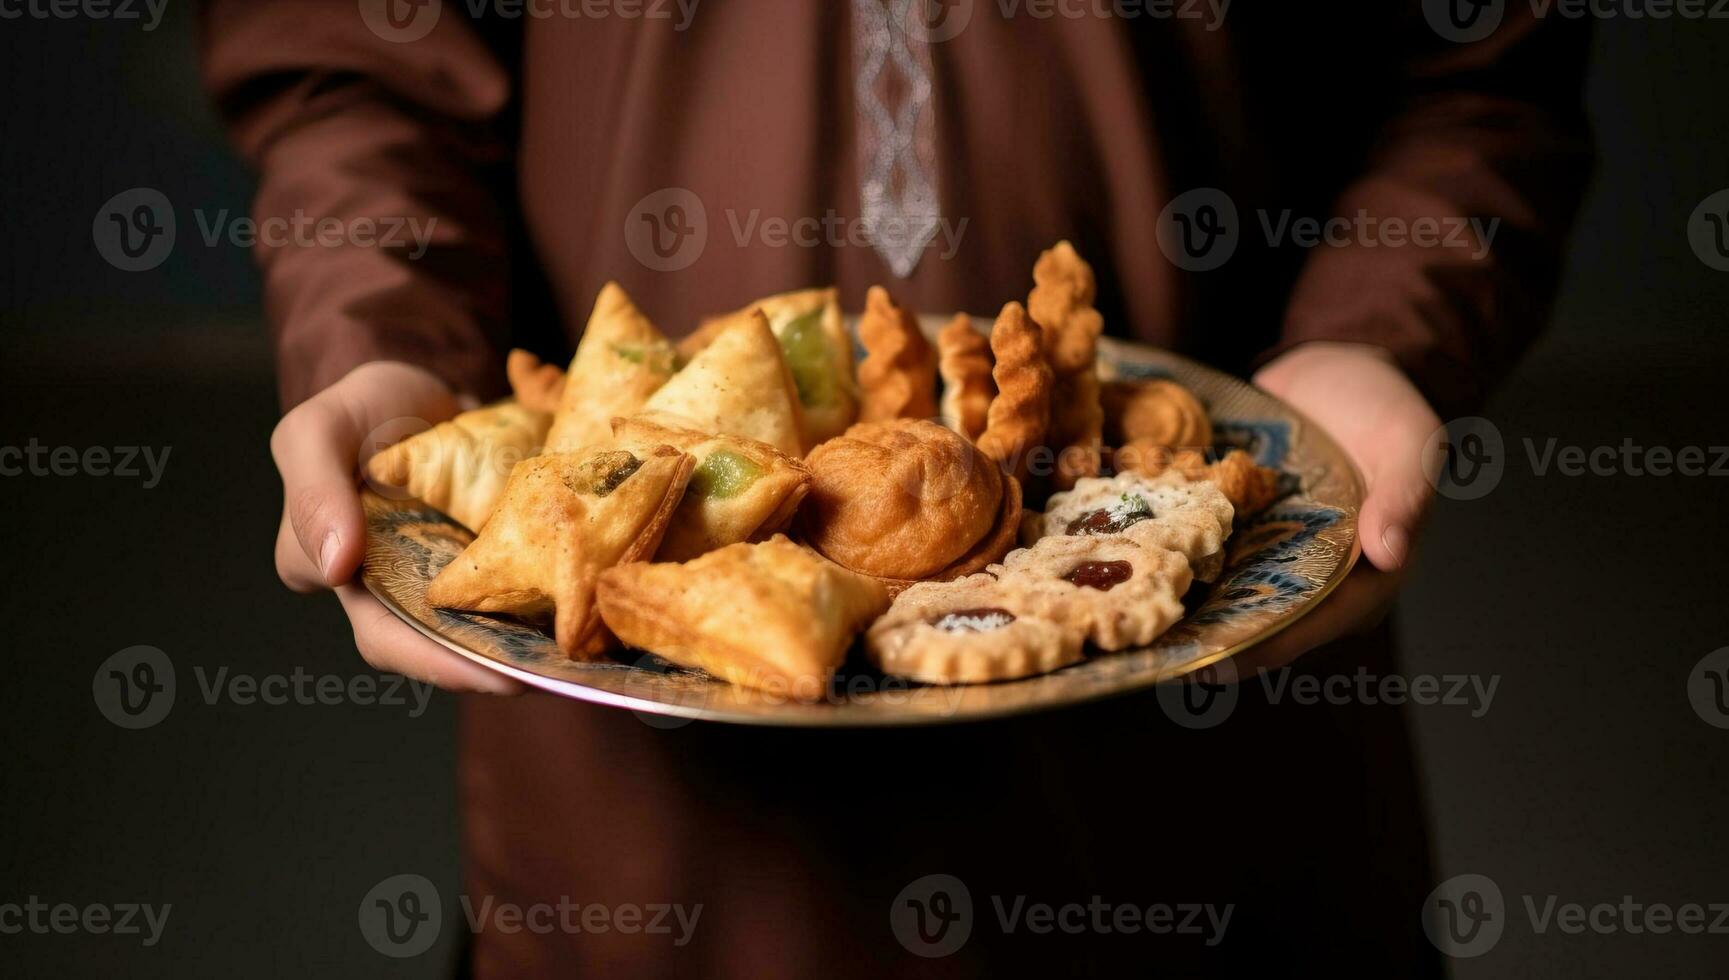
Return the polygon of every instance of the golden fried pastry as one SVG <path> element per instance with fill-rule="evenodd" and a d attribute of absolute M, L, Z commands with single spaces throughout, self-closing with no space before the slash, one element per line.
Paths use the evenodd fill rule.
<path fill-rule="evenodd" d="M 682 358 L 694 358 L 724 329 L 760 309 L 769 322 L 791 374 L 802 409 L 801 441 L 805 450 L 844 432 L 856 419 L 859 408 L 851 341 L 846 331 L 836 288 L 800 290 L 763 298 L 734 313 L 706 320 L 700 328 L 677 346 Z"/>
<path fill-rule="evenodd" d="M 667 445 L 639 455 L 620 449 L 602 448 L 538 456 L 515 467 L 497 510 L 487 527 L 429 583 L 426 599 L 432 606 L 510 615 L 541 623 L 551 618 L 558 647 L 573 659 L 595 660 L 610 643 L 593 604 L 596 578 L 606 568 L 652 556 L 691 476 L 694 458 Z"/>
<path fill-rule="evenodd" d="M 1120 472 L 1131 472 L 1147 478 L 1157 478 L 1173 471 L 1189 481 L 1211 481 L 1232 505 L 1238 522 L 1243 522 L 1263 510 L 1279 497 L 1279 474 L 1278 470 L 1257 465 L 1249 454 L 1239 449 L 1232 449 L 1221 459 L 1208 465 L 1200 451 L 1171 449 L 1142 442 L 1120 447 L 1113 456 L 1113 463 Z"/>
<path fill-rule="evenodd" d="M 801 455 L 800 410 L 792 379 L 770 325 L 761 311 L 754 311 L 728 326 L 665 386 L 655 392 L 642 407 L 645 411 L 671 414 L 687 420 L 685 427 L 714 434 L 739 436 L 766 443 L 787 455 Z"/>
<path fill-rule="evenodd" d="M 687 562 L 621 565 L 601 574 L 597 599 L 606 624 L 623 642 L 684 666 L 700 669 L 735 684 L 807 700 L 822 696 L 857 630 L 888 607 L 888 595 L 878 582 L 845 569 L 778 534 L 766 542 L 733 544 Z"/>
<path fill-rule="evenodd" d="M 1028 298 L 1028 314 L 1045 330 L 1047 354 L 1054 370 L 1061 376 L 1091 370 L 1095 367 L 1097 341 L 1102 332 L 1102 317 L 1093 306 L 1096 298 L 1096 282 L 1093 271 L 1067 240 L 1042 253 L 1035 264 L 1033 274 L 1035 285 Z"/>
<path fill-rule="evenodd" d="M 614 446 L 641 453 L 663 444 L 688 452 L 696 462 L 685 493 L 664 534 L 655 558 L 661 561 L 683 561 L 732 543 L 750 540 L 785 527 L 807 492 L 812 475 L 803 462 L 760 442 L 735 436 L 715 435 L 664 425 L 650 415 L 614 420 Z"/>
<path fill-rule="evenodd" d="M 874 285 L 867 292 L 865 311 L 859 322 L 859 338 L 867 353 L 858 368 L 858 381 L 861 393 L 859 421 L 870 422 L 898 419 L 932 419 L 938 414 L 935 399 L 936 353 L 920 330 L 915 316 L 895 305 L 885 289 Z"/>
<path fill-rule="evenodd" d="M 484 527 L 504 492 L 509 475 L 517 463 L 539 452 L 552 420 L 550 416 L 508 400 L 463 413 L 377 453 L 366 463 L 367 476 L 378 483 L 400 488 L 477 532 Z"/>
<path fill-rule="evenodd" d="M 1051 413 L 1052 371 L 1045 357 L 1041 330 L 1019 303 L 1009 302 L 1002 309 L 992 329 L 990 344 L 995 361 L 993 376 L 998 392 L 988 408 L 986 429 L 977 439 L 979 449 L 1024 483 L 1032 466 L 1034 450 L 1041 446 L 1047 434 Z"/>
<path fill-rule="evenodd" d="M 1175 381 L 1163 379 L 1109 381 L 1104 385 L 1103 400 L 1110 423 L 1106 434 L 1117 444 L 1143 443 L 1154 446 L 1206 449 L 1213 444 L 1213 429 L 1206 409 L 1190 391 Z"/>
<path fill-rule="evenodd" d="M 674 374 L 674 353 L 670 344 L 616 283 L 608 282 L 600 292 L 570 367 L 547 443 L 548 452 L 564 452 L 602 444 L 610 439 L 611 418 L 633 414 Z"/>
<path fill-rule="evenodd" d="M 1044 535 L 1121 535 L 1148 549 L 1180 551 L 1190 562 L 1197 580 L 1212 581 L 1222 567 L 1223 546 L 1232 529 L 1233 507 L 1211 481 L 1190 481 L 1177 472 L 1172 472 L 1153 480 L 1134 473 L 1120 473 L 1116 477 L 1083 479 L 1070 491 L 1054 494 L 1045 506 Z"/>
<path fill-rule="evenodd" d="M 944 423 L 970 440 L 976 441 L 985 430 L 989 406 L 998 391 L 992 376 L 993 362 L 989 340 L 974 329 L 971 317 L 960 313 L 938 333 L 939 372 L 942 379 L 941 415 Z"/>
<path fill-rule="evenodd" d="M 1081 632 L 1102 649 L 1114 651 L 1149 644 L 1184 616 L 1181 598 L 1193 580 L 1189 560 L 1180 552 L 1143 547 L 1124 535 L 1062 535 L 1042 538 L 1033 547 L 1014 551 L 990 571 L 998 576 L 1000 588 L 1032 614 Z"/>
<path fill-rule="evenodd" d="M 1093 271 L 1068 241 L 1063 241 L 1041 254 L 1034 267 L 1035 285 L 1028 298 L 1028 311 L 1044 332 L 1046 355 L 1056 375 L 1050 429 L 1047 440 L 1057 453 L 1055 484 L 1063 490 L 1072 486 L 1076 480 L 1098 475 L 1101 465 L 1103 414 L 1096 371 L 1097 342 L 1102 330 L 1102 318 L 1093 305 L 1096 298 L 1096 282 Z"/>
<path fill-rule="evenodd" d="M 1005 482 L 999 468 L 959 435 L 929 420 L 896 420 L 856 424 L 843 436 L 820 445 L 806 458 L 813 475 L 812 489 L 799 517 L 805 540 L 819 552 L 850 569 L 887 579 L 908 580 L 928 578 L 944 570 L 992 536 L 1002 521 Z"/>
<path fill-rule="evenodd" d="M 932 684 L 964 684 L 1011 680 L 1047 673 L 1082 660 L 1083 632 L 1034 615 L 1029 607 L 990 575 L 979 574 L 947 582 L 917 584 L 898 595 L 888 611 L 867 630 L 866 647 L 870 660 L 887 674 Z"/>
<path fill-rule="evenodd" d="M 521 349 L 512 349 L 506 361 L 507 376 L 516 400 L 525 407 L 550 414 L 556 412 L 564 391 L 566 372 L 556 365 L 543 362 L 534 353 Z"/>

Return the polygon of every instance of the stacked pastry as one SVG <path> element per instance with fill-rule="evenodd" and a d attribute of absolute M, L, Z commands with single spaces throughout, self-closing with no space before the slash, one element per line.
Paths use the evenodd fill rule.
<path fill-rule="evenodd" d="M 743 685 L 814 698 L 828 685 L 857 632 L 869 624 L 867 650 L 885 672 L 945 684 L 1024 677 L 1078 661 L 1087 643 L 1109 651 L 1148 643 L 1178 619 L 1190 580 L 1216 576 L 1233 519 L 1270 501 L 1275 477 L 1238 452 L 1209 463 L 1213 435 L 1204 406 L 1175 383 L 1101 382 L 1094 365 L 1101 325 L 1092 270 L 1065 241 L 1038 258 L 1028 304 L 1006 303 L 987 338 L 959 316 L 930 341 L 881 287 L 869 290 L 857 333 L 866 355 L 857 367 L 833 288 L 773 295 L 706 323 L 674 345 L 615 283 L 602 289 L 568 370 L 515 350 L 506 364 L 514 398 L 454 418 L 377 454 L 367 476 L 421 498 L 477 533 L 428 586 L 430 604 L 545 623 L 568 657 L 596 660 L 627 644 Z M 1053 490 L 1042 514 L 1027 514 L 1024 497 Z"/>

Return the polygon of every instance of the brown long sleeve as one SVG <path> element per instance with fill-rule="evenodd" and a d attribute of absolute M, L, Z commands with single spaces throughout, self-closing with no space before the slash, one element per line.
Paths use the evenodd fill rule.
<path fill-rule="evenodd" d="M 1439 219 L 1440 244 L 1395 246 L 1371 231 L 1364 242 L 1313 249 L 1292 292 L 1277 352 L 1306 341 L 1360 341 L 1387 347 L 1443 412 L 1474 404 L 1532 341 L 1545 321 L 1559 277 L 1563 243 L 1587 184 L 1592 150 L 1580 100 L 1590 26 L 1581 20 L 1535 18 L 1525 6 L 1511 3 L 1497 32 L 1476 44 L 1456 45 L 1437 40 L 1418 19 L 1411 31 L 1433 42 L 1425 53 L 1413 59 L 1394 113 L 1380 133 L 1363 172 L 1338 198 L 1333 214 L 1349 219 L 1363 212 L 1377 221 Z"/>
<path fill-rule="evenodd" d="M 253 210 L 261 235 L 253 251 L 263 271 L 266 313 L 274 334 L 283 403 L 293 405 L 367 360 L 392 359 L 416 363 L 442 376 L 460 391 L 486 395 L 498 389 L 503 376 L 499 351 L 508 308 L 507 241 L 500 206 L 485 174 L 507 155 L 492 126 L 509 99 L 510 77 L 478 35 L 451 9 L 424 39 L 395 44 L 369 29 L 353 0 L 214 0 L 203 5 L 200 26 L 203 77 L 239 149 L 259 175 Z"/>

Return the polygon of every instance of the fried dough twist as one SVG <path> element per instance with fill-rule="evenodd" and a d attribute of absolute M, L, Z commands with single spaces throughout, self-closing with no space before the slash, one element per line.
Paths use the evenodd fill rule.
<path fill-rule="evenodd" d="M 861 394 L 860 422 L 884 421 L 899 418 L 932 419 L 938 414 L 935 399 L 936 353 L 919 328 L 915 317 L 895 304 L 883 287 L 873 285 L 867 293 L 865 312 L 859 323 L 859 338 L 867 353 L 856 372 Z"/>
<path fill-rule="evenodd" d="M 939 371 L 943 382 L 942 415 L 944 422 L 967 439 L 976 442 L 986 429 L 989 407 L 998 390 L 992 376 L 993 364 L 989 341 L 974 328 L 970 316 L 959 314 L 938 333 Z"/>

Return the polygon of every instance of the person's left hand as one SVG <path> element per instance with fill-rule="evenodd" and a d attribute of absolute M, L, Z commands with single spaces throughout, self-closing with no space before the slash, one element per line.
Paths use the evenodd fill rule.
<path fill-rule="evenodd" d="M 1289 404 L 1325 430 L 1346 451 L 1363 476 L 1367 492 L 1357 523 L 1364 559 L 1321 606 L 1233 663 L 1239 672 L 1276 668 L 1329 641 L 1374 627 L 1386 615 L 1400 586 L 1433 492 L 1424 453 L 1438 451 L 1426 445 L 1442 423 L 1421 394 L 1383 349 L 1359 344 L 1307 343 L 1288 351 L 1257 372 L 1253 383 Z"/>

